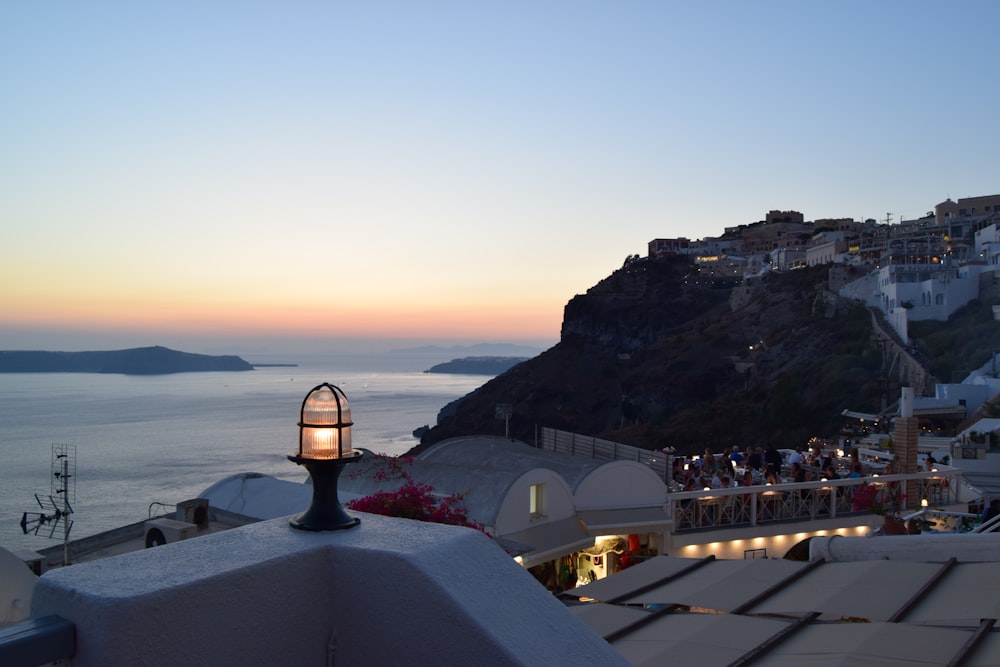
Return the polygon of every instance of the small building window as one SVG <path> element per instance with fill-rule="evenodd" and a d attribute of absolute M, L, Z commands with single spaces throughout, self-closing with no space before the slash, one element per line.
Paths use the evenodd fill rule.
<path fill-rule="evenodd" d="M 531 519 L 543 518 L 544 514 L 544 484 L 532 484 L 529 490 L 529 514 Z"/>

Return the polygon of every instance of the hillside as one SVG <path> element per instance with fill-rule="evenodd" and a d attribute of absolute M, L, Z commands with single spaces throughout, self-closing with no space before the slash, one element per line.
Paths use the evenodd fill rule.
<path fill-rule="evenodd" d="M 144 375 L 208 371 L 250 371 L 254 367 L 236 355 L 215 356 L 182 352 L 159 346 L 150 347 L 111 351 L 57 352 L 49 351 L 0 351 L 0 372 L 14 373 L 66 372 L 115 373 L 137 375 Z"/>
<path fill-rule="evenodd" d="M 1000 348 L 1000 323 L 994 317 L 992 309 L 999 301 L 994 298 L 983 301 L 974 300 L 956 312 L 947 322 L 925 321 L 911 322 L 908 331 L 912 339 L 917 341 L 920 352 L 926 360 L 931 373 L 943 382 L 962 382 L 972 371 L 981 368 Z"/>
<path fill-rule="evenodd" d="M 871 340 L 871 318 L 865 307 L 840 299 L 826 290 L 827 270 L 823 267 L 769 274 L 748 288 L 747 305 L 734 310 L 730 305 L 731 288 L 712 286 L 685 257 L 654 259 L 630 258 L 623 267 L 566 305 L 560 343 L 508 371 L 442 412 L 440 423 L 423 436 L 424 445 L 452 436 L 473 433 L 502 433 L 504 426 L 495 416 L 497 403 L 512 403 L 511 436 L 533 442 L 536 426 L 553 427 L 650 448 L 670 445 L 689 452 L 770 441 L 782 447 L 802 444 L 810 437 L 836 435 L 844 408 L 876 412 L 882 395 L 880 354 Z"/>

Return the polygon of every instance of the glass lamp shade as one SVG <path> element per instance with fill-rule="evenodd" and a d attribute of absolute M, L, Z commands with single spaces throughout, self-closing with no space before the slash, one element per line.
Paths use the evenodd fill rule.
<path fill-rule="evenodd" d="M 324 383 L 312 389 L 304 399 L 300 413 L 299 430 L 299 456 L 306 459 L 321 460 L 336 459 L 353 456 L 351 441 L 351 416 L 349 403 L 345 395 L 339 388 L 328 383 Z"/>

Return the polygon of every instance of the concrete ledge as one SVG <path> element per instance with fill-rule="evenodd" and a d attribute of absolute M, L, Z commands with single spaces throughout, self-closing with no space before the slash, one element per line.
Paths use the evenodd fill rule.
<path fill-rule="evenodd" d="M 811 561 L 822 558 L 829 562 L 840 562 L 878 560 L 882 559 L 917 562 L 943 562 L 954 556 L 961 563 L 982 562 L 995 562 L 1000 551 L 1000 534 L 965 534 L 943 533 L 945 534 L 892 535 L 873 537 L 844 537 L 840 536 L 816 537 L 809 542 L 809 557 Z"/>
<path fill-rule="evenodd" d="M 77 624 L 77 646 L 72 665 L 155 665 L 284 664 L 311 665 L 428 664 L 525 665 L 550 664 L 606 665 L 627 664 L 607 643 L 579 621 L 484 534 L 468 529 L 363 514 L 360 527 L 348 530 L 313 534 L 294 530 L 281 518 L 195 539 L 51 571 L 39 579 L 33 598 L 32 617 L 58 615 Z"/>

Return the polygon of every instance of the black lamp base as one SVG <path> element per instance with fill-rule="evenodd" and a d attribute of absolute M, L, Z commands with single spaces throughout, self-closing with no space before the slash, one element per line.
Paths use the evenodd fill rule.
<path fill-rule="evenodd" d="M 352 456 L 338 459 L 316 460 L 289 455 L 287 459 L 307 468 L 311 476 L 313 488 L 312 503 L 306 512 L 290 520 L 290 526 L 298 530 L 313 531 L 328 531 L 352 528 L 360 524 L 360 519 L 348 515 L 339 502 L 338 493 L 338 482 L 343 466 L 356 461 L 361 458 L 360 452 Z"/>

